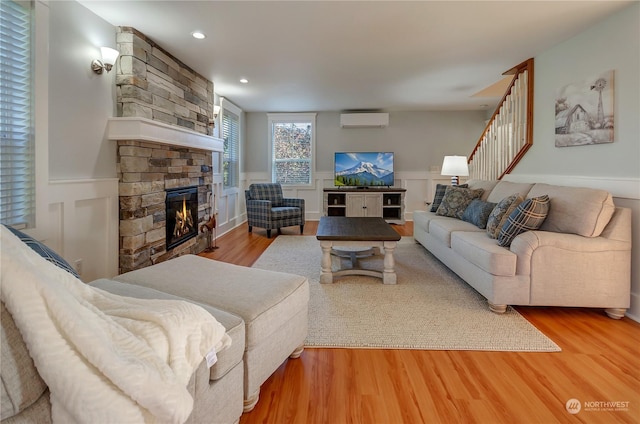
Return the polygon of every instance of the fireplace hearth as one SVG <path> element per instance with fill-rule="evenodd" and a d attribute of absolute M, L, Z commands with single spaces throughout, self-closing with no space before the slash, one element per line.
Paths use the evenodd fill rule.
<path fill-rule="evenodd" d="M 169 250 L 198 235 L 198 186 L 191 186 L 166 190 L 166 249 Z"/>

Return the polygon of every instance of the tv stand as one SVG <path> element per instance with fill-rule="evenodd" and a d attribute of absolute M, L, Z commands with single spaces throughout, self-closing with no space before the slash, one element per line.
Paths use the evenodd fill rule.
<path fill-rule="evenodd" d="M 331 216 L 362 217 L 383 217 L 388 223 L 404 224 L 404 201 L 406 189 L 399 188 L 383 187 L 358 187 L 342 188 L 336 187 L 335 189 L 327 188 L 323 189 L 324 195 L 324 216 Z"/>

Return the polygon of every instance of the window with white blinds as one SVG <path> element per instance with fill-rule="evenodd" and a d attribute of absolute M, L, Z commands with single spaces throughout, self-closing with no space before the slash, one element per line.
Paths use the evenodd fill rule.
<path fill-rule="evenodd" d="M 239 115 L 224 107 L 222 115 L 222 128 L 224 144 L 223 167 L 223 186 L 225 189 L 238 187 L 239 173 L 239 150 L 240 128 Z"/>
<path fill-rule="evenodd" d="M 24 1 L 11 1 L 1 0 L 0 5 L 0 217 L 0 222 L 20 228 L 33 227 L 35 222 L 35 149 L 33 129 L 32 96 L 32 67 L 31 63 L 32 53 L 32 3 Z"/>

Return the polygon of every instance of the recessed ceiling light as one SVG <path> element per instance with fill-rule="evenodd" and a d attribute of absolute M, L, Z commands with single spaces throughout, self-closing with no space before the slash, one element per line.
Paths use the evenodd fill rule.
<path fill-rule="evenodd" d="M 244 78 L 241 78 L 239 81 L 244 84 L 247 84 L 249 82 L 248 79 Z"/>
<path fill-rule="evenodd" d="M 193 31 L 192 34 L 193 38 L 199 39 L 203 39 L 206 38 L 206 35 L 201 32 L 197 31 Z"/>

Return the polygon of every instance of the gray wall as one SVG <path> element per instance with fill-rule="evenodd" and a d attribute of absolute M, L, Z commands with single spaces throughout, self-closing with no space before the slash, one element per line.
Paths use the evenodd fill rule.
<path fill-rule="evenodd" d="M 636 321 L 640 321 L 640 221 L 640 3 L 636 3 L 572 38 L 535 57 L 534 144 L 511 175 L 532 180 L 541 179 L 552 183 L 591 186 L 606 189 L 613 193 L 615 205 L 632 208 L 632 228 L 631 307 L 628 312 Z M 557 88 L 614 69 L 614 106 L 615 120 L 614 143 L 556 148 L 554 137 L 554 107 Z"/>
<path fill-rule="evenodd" d="M 468 155 L 475 145 L 484 128 L 485 112 L 481 111 L 461 112 L 407 112 L 390 112 L 390 122 L 387 128 L 340 128 L 340 112 L 320 112 L 317 116 L 315 163 L 317 172 L 332 172 L 334 151 L 395 151 L 395 168 L 396 172 L 428 171 L 431 166 L 441 166 L 444 155 Z M 270 157 L 268 149 L 267 113 L 251 112 L 246 114 L 246 139 L 244 172 L 268 172 Z"/>
<path fill-rule="evenodd" d="M 640 4 L 636 3 L 575 37 L 535 57 L 534 116 L 534 143 L 513 174 L 568 175 L 603 177 L 640 177 Z M 571 147 L 555 148 L 554 123 L 556 90 L 566 85 L 609 70 L 615 70 L 614 110 L 615 116 L 614 143 Z"/>
<path fill-rule="evenodd" d="M 96 75 L 90 68 L 91 61 L 100 57 L 100 46 L 116 47 L 114 27 L 75 1 L 50 1 L 49 50 L 49 176 L 51 180 L 106 178 L 116 177 L 116 144 L 105 139 L 105 131 L 108 118 L 115 116 L 115 71 Z"/>

